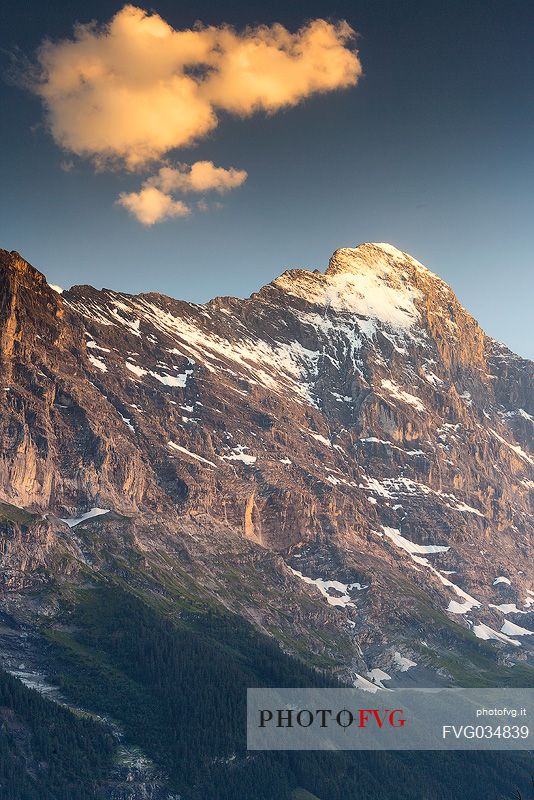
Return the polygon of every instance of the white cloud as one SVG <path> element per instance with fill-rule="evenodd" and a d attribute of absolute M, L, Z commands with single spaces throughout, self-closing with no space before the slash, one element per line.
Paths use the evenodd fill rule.
<path fill-rule="evenodd" d="M 197 26 L 191 30 L 175 30 L 159 16 L 127 4 L 105 25 L 77 25 L 72 39 L 42 44 L 38 54 L 40 76 L 34 88 L 44 101 L 50 131 L 58 144 L 79 156 L 92 158 L 99 165 L 121 163 L 131 170 L 163 156 L 173 149 L 189 145 L 203 138 L 218 125 L 218 111 L 224 111 L 244 117 L 261 110 L 270 113 L 298 103 L 311 95 L 356 85 L 361 73 L 361 63 L 351 45 L 355 33 L 346 22 L 333 24 L 317 18 L 293 34 L 281 25 L 250 27 L 239 33 L 227 26 Z"/>
<path fill-rule="evenodd" d="M 152 186 L 144 186 L 139 192 L 121 193 L 117 202 L 124 207 L 144 225 L 149 226 L 173 217 L 183 217 L 190 215 L 190 208 L 180 200 L 174 200 L 171 196 Z"/>

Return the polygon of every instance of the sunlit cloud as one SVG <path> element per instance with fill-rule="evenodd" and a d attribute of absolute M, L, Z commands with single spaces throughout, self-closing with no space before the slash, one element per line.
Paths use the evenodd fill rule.
<path fill-rule="evenodd" d="M 145 186 L 138 192 L 122 193 L 117 202 L 124 207 L 140 222 L 147 227 L 170 218 L 188 216 L 191 210 L 183 201 L 174 200 L 171 196 L 152 186 Z"/>
<path fill-rule="evenodd" d="M 147 184 L 158 187 L 165 192 L 179 191 L 184 192 L 197 192 L 214 191 L 222 193 L 238 187 L 243 184 L 247 177 L 247 171 L 233 168 L 228 169 L 217 167 L 210 161 L 198 161 L 190 166 L 181 165 L 177 168 L 172 168 L 167 166 L 161 167 L 157 174 L 147 180 Z"/>
<path fill-rule="evenodd" d="M 169 192 L 224 191 L 237 186 L 247 178 L 244 170 L 226 170 L 200 160 L 190 168 L 165 166 L 169 152 L 198 143 L 217 128 L 221 111 L 244 118 L 260 111 L 269 114 L 298 104 L 310 96 L 356 85 L 363 71 L 354 45 L 355 33 L 345 21 L 335 23 L 314 19 L 292 34 L 282 25 L 248 27 L 239 32 L 227 25 L 211 26 L 195 25 L 192 29 L 176 30 L 158 15 L 127 4 L 105 25 L 94 23 L 76 26 L 71 39 L 44 42 L 37 53 L 37 75 L 31 86 L 43 101 L 49 131 L 58 145 L 71 154 L 92 160 L 98 168 L 146 169 L 153 164 L 162 166 L 157 175 L 147 180 L 138 194 L 121 195 L 120 203 L 144 220 L 181 216 L 182 204 L 171 197 Z"/>
<path fill-rule="evenodd" d="M 355 34 L 346 22 L 333 24 L 320 19 L 311 22 L 293 34 L 281 25 L 254 27 L 238 32 L 227 26 L 198 26 L 191 30 L 175 30 L 158 15 L 127 4 L 107 25 L 99 27 L 94 23 L 76 26 L 72 40 L 43 43 L 38 54 L 40 77 L 33 87 L 44 101 L 50 130 L 57 143 L 75 154 L 101 160 L 119 159 L 132 168 L 203 138 L 218 125 L 217 111 L 222 110 L 246 117 L 259 110 L 271 112 L 296 104 L 313 94 L 353 86 L 361 75 L 361 66 L 356 52 L 350 47 Z"/>
<path fill-rule="evenodd" d="M 210 161 L 198 161 L 190 166 L 182 164 L 177 167 L 164 166 L 160 168 L 157 174 L 146 179 L 139 192 L 124 193 L 119 196 L 118 203 L 123 206 L 144 225 L 151 225 L 176 216 L 187 216 L 190 212 L 190 207 L 173 197 L 173 193 L 206 193 L 212 191 L 222 194 L 241 185 L 247 179 L 247 171 L 233 168 L 228 169 L 217 167 Z M 197 210 L 208 211 L 208 203 L 203 198 L 196 203 Z"/>
<path fill-rule="evenodd" d="M 72 172 L 74 170 L 75 166 L 74 161 L 65 159 L 60 162 L 60 168 L 63 172 L 68 173 Z"/>

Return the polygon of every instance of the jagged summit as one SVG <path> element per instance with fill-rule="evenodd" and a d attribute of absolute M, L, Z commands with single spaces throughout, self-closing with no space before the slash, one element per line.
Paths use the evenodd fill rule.
<path fill-rule="evenodd" d="M 355 248 L 340 248 L 334 252 L 324 273 L 318 271 L 290 270 L 284 273 L 272 283 L 276 287 L 311 304 L 324 307 L 330 311 L 349 313 L 376 320 L 396 332 L 409 332 L 422 318 L 422 313 L 431 300 L 437 309 L 455 299 L 452 290 L 444 281 L 411 256 L 389 244 L 381 243 L 364 243 Z"/>
<path fill-rule="evenodd" d="M 446 301 L 453 295 L 452 290 L 437 276 L 408 254 L 387 243 L 365 243 L 353 248 L 339 248 L 332 254 L 325 272 L 296 269 L 288 270 L 270 284 L 290 295 L 297 296 L 311 304 L 318 305 L 333 311 L 345 312 L 379 320 L 397 331 L 408 331 L 420 317 L 419 306 L 429 292 L 438 288 Z M 16 281 L 29 288 L 38 286 L 52 289 L 56 297 L 64 292 L 62 288 L 48 283 L 45 276 L 31 265 L 17 251 L 0 250 L 0 270 L 17 276 Z M 80 285 L 67 290 L 65 298 L 96 297 L 102 292 L 109 292 L 113 295 L 128 296 L 123 293 L 97 289 L 89 285 Z M 161 297 L 170 301 L 173 299 L 153 292 L 139 297 Z"/>
<path fill-rule="evenodd" d="M 340 272 L 351 272 L 356 274 L 370 270 L 383 275 L 390 275 L 396 271 L 407 273 L 417 271 L 436 277 L 431 271 L 410 255 L 387 243 L 363 243 L 354 248 L 340 248 L 335 251 L 330 260 L 325 275 L 334 275 Z"/>
<path fill-rule="evenodd" d="M 5 276 L 10 275 L 16 275 L 19 281 L 27 285 L 34 284 L 41 286 L 46 283 L 45 276 L 21 256 L 19 252 L 15 251 L 10 251 L 0 248 L 0 270 Z"/>

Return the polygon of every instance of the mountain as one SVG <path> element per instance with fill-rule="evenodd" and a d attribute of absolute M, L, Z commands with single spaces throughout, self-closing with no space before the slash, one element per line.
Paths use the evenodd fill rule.
<path fill-rule="evenodd" d="M 220 297 L 200 306 L 153 293 L 134 295 L 79 285 L 61 293 L 16 252 L 0 251 L 0 348 L 3 401 L 0 411 L 0 530 L 4 623 L 0 633 L 0 654 L 7 669 L 49 692 L 51 679 L 79 703 L 94 707 L 100 702 L 72 682 L 83 655 L 75 631 L 90 629 L 82 645 L 95 647 L 98 614 L 87 612 L 85 591 L 112 585 L 181 624 L 193 614 L 195 631 L 207 614 L 241 621 L 256 648 L 274 644 L 289 662 L 359 685 L 534 685 L 534 586 L 532 575 L 534 465 L 532 365 L 486 335 L 446 283 L 408 255 L 385 243 L 335 251 L 325 272 L 290 269 L 248 299 Z"/>

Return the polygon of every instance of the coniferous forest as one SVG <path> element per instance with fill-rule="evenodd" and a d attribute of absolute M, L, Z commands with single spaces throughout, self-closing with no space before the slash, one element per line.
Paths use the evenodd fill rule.
<path fill-rule="evenodd" d="M 114 745 L 112 737 L 102 726 L 86 718 L 77 717 L 68 710 L 43 698 L 36 692 L 26 688 L 19 680 L 1 670 L 0 675 L 0 797 L 4 800 L 86 800 L 94 796 L 99 784 L 111 768 Z"/>
<path fill-rule="evenodd" d="M 456 800 L 462 796 L 475 800 L 501 800 L 517 788 L 528 788 L 530 761 L 526 755 L 439 753 L 247 753 L 245 737 L 246 686 L 303 686 L 336 685 L 333 679 L 284 654 L 276 643 L 233 615 L 210 611 L 202 614 L 183 612 L 177 623 L 137 597 L 117 587 L 104 586 L 82 592 L 67 628 L 49 633 L 54 669 L 54 679 L 71 702 L 119 721 L 127 741 L 134 742 L 167 773 L 171 788 L 185 800 L 292 800 L 308 792 L 322 800 L 344 800 L 348 797 L 370 800 Z M 113 770 L 114 741 L 104 725 L 79 717 L 36 694 L 5 673 L 0 682 L 1 755 L 0 778 L 2 800 L 81 800 L 104 797 L 105 782 Z"/>

